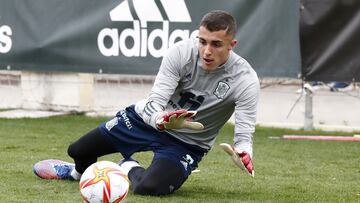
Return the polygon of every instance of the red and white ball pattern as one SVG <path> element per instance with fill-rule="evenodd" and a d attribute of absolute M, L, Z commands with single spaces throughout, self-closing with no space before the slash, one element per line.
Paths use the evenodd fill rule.
<path fill-rule="evenodd" d="M 120 166 L 115 163 L 108 161 L 100 161 L 95 163 L 88 167 L 82 175 L 80 182 L 80 192 L 85 202 L 94 203 L 119 203 L 125 198 L 128 193 L 129 187 L 129 182 L 126 175 L 122 171 Z"/>

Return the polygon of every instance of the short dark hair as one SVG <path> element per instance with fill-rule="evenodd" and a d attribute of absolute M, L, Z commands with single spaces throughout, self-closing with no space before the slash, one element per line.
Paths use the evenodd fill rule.
<path fill-rule="evenodd" d="M 202 19 L 199 25 L 204 27 L 211 32 L 223 30 L 226 30 L 226 34 L 231 36 L 233 37 L 235 36 L 237 27 L 235 18 L 230 14 L 224 11 L 218 10 L 213 10 L 205 15 Z"/>

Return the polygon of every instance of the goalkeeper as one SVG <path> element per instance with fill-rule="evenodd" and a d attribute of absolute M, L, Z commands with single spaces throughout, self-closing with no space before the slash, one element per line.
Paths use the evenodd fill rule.
<path fill-rule="evenodd" d="M 235 126 L 233 144 L 221 144 L 222 149 L 231 156 L 232 160 L 249 175 L 254 176 L 254 169 L 252 160 L 253 148 L 253 139 L 252 134 L 255 130 L 256 114 L 259 92 L 259 81 L 257 75 L 247 61 L 232 51 L 237 42 L 234 38 L 237 30 L 235 19 L 229 14 L 223 11 L 211 11 L 204 16 L 200 23 L 199 32 L 197 39 L 190 39 L 178 43 L 168 50 L 163 59 L 152 89 L 147 98 L 118 112 L 114 118 L 100 125 L 69 146 L 68 153 L 74 160 L 75 164 L 68 163 L 58 160 L 46 160 L 36 163 L 34 167 L 35 174 L 44 179 L 69 179 L 78 180 L 87 167 L 96 162 L 98 157 L 108 154 L 120 152 L 123 157 L 119 164 L 128 176 L 134 193 L 145 195 L 163 195 L 172 193 L 182 185 L 204 156 L 212 147 L 221 128 L 235 112 Z M 149 167 L 145 169 L 135 160 L 131 158 L 134 153 L 143 151 L 153 151 L 154 157 Z"/>

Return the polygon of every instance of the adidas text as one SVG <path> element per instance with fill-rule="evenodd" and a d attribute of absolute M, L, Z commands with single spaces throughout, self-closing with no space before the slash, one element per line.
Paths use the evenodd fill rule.
<path fill-rule="evenodd" d="M 129 28 L 122 30 L 115 28 L 105 28 L 100 31 L 98 35 L 97 41 L 99 50 L 103 55 L 108 57 L 113 56 L 119 56 L 121 52 L 121 54 L 127 57 L 146 57 L 148 53 L 152 56 L 157 58 L 163 56 L 168 47 L 172 46 L 176 42 L 178 41 L 196 37 L 198 34 L 198 30 L 191 32 L 187 30 L 176 29 L 169 33 L 169 21 L 162 21 L 162 29 L 155 29 L 150 32 L 149 33 L 148 29 L 140 26 L 140 20 L 133 20 L 133 28 Z M 161 40 L 161 47 L 157 48 L 155 46 L 155 40 Z M 126 44 L 127 40 L 132 40 L 132 46 L 128 47 Z M 110 46 L 105 44 L 105 40 L 110 40 Z"/>

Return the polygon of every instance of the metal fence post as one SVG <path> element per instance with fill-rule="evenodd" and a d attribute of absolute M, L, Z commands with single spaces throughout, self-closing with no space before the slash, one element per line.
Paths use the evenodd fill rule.
<path fill-rule="evenodd" d="M 312 89 L 310 85 L 308 86 L 305 85 L 304 87 L 305 91 L 305 111 L 304 126 L 304 130 L 312 130 L 314 129 L 313 120 L 313 107 L 312 109 L 313 101 L 313 93 Z"/>

